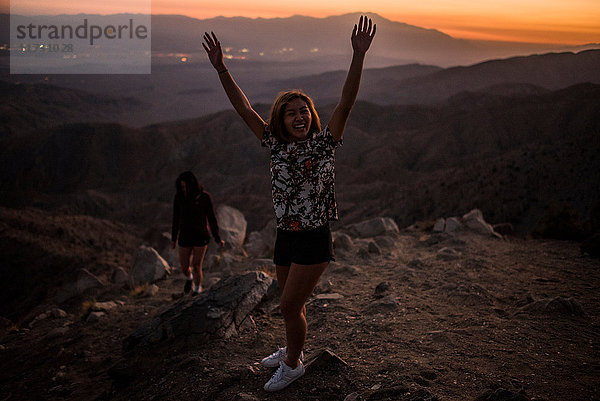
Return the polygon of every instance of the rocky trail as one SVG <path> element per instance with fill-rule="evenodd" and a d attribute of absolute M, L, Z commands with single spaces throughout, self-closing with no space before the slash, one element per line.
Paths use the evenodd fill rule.
<path fill-rule="evenodd" d="M 274 372 L 261 366 L 257 361 L 285 344 L 284 325 L 280 314 L 273 266 L 266 257 L 269 240 L 264 233 L 251 233 L 246 241 L 231 229 L 231 249 L 222 254 L 212 251 L 205 263 L 204 292 L 196 298 L 182 294 L 184 280 L 178 269 L 146 284 L 126 285 L 132 278 L 113 279 L 113 284 L 85 290 L 75 303 L 42 305 L 36 316 L 18 327 L 4 321 L 0 343 L 0 382 L 3 400 L 284 400 L 477 400 L 600 401 L 600 261 L 581 253 L 577 243 L 507 237 L 482 233 L 466 226 L 450 232 L 432 224 L 398 230 L 390 219 L 374 219 L 368 224 L 340 228 L 334 232 L 336 259 L 327 269 L 307 306 L 309 328 L 305 351 L 307 370 L 305 376 L 280 393 L 267 393 L 261 388 Z M 152 244 L 168 262 L 172 257 L 161 251 L 160 240 Z M 224 323 L 210 327 L 220 318 Z"/>

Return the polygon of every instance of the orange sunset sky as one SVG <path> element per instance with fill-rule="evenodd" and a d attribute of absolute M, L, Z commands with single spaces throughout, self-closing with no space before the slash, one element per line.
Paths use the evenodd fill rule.
<path fill-rule="evenodd" d="M 233 0 L 213 1 L 191 0 L 152 0 L 150 11 L 154 14 L 179 14 L 201 19 L 219 16 L 242 16 L 256 18 L 286 17 L 297 14 L 318 17 L 322 17 L 360 11 L 377 13 L 385 18 L 427 28 L 437 29 L 458 38 L 547 43 L 578 44 L 600 43 L 600 0 L 422 0 L 327 0 L 282 1 L 278 0 Z M 149 0 L 55 0 L 12 0 L 10 4 L 12 13 L 26 15 L 91 13 L 108 14 L 124 12 L 149 13 Z M 2 0 L 4 12 L 8 12 L 8 5 Z"/>

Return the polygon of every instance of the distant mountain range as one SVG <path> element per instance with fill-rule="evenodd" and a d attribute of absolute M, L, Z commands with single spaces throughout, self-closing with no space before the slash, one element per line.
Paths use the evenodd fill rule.
<path fill-rule="evenodd" d="M 512 222 L 521 233 L 536 230 L 545 216 L 565 207 L 581 230 L 592 230 L 599 212 L 600 164 L 600 85 L 580 84 L 562 90 L 552 91 L 530 85 L 505 85 L 478 92 L 462 92 L 436 105 L 379 105 L 359 101 L 353 112 L 337 159 L 338 193 L 342 220 L 347 223 L 378 215 L 389 215 L 405 226 L 419 220 L 461 214 L 475 207 L 481 208 L 492 223 Z M 8 206 L 33 205 L 44 208 L 55 208 L 138 223 L 146 227 L 169 225 L 174 179 L 179 172 L 190 169 L 196 172 L 217 203 L 226 203 L 241 209 L 249 220 L 250 229 L 258 229 L 272 217 L 267 154 L 233 111 L 225 111 L 197 119 L 152 125 L 137 130 L 116 124 L 88 123 L 59 125 L 0 140 L 2 203 Z M 327 122 L 333 106 L 321 107 L 322 120 Z M 268 105 L 256 107 L 263 116 L 268 112 Z"/>
<path fill-rule="evenodd" d="M 219 17 L 201 20 L 179 15 L 152 15 L 151 24 L 152 49 L 157 63 L 168 61 L 175 62 L 175 54 L 185 54 L 191 62 L 204 62 L 204 52 L 201 45 L 203 32 L 214 31 L 219 37 L 229 56 L 254 61 L 274 62 L 291 61 L 309 61 L 313 66 L 309 73 L 321 72 L 345 67 L 351 50 L 350 34 L 361 13 L 351 13 L 342 15 L 317 18 L 297 15 L 287 18 L 269 18 Z M 411 63 L 432 64 L 445 67 L 470 64 L 490 59 L 555 51 L 577 51 L 591 47 L 599 48 L 600 44 L 584 44 L 577 46 L 481 41 L 457 39 L 435 29 L 427 29 L 390 20 L 373 13 L 367 13 L 378 26 L 377 38 L 372 47 L 368 65 L 372 67 L 379 67 Z M 59 15 L 44 17 L 44 23 L 60 25 L 67 17 Z M 7 14 L 0 14 L 0 25 L 8 28 L 11 17 Z M 9 43 L 8 29 L 0 29 L 0 42 Z M 80 14 L 81 19 L 95 16 Z"/>
<path fill-rule="evenodd" d="M 207 65 L 201 68 L 192 64 L 156 66 L 152 75 L 115 75 L 93 76 L 64 75 L 43 77 L 22 75 L 5 76 L 8 81 L 40 85 L 38 89 L 4 86 L 0 99 L 0 105 L 3 109 L 3 131 L 41 127 L 45 124 L 96 121 L 111 121 L 139 127 L 150 124 L 196 117 L 231 107 L 213 70 Z M 464 91 L 523 91 L 525 95 L 532 91 L 556 90 L 584 82 L 600 84 L 600 50 L 590 50 L 577 53 L 554 53 L 489 61 L 465 67 L 440 68 L 435 66 L 416 64 L 365 70 L 359 94 L 359 100 L 380 104 L 436 104 Z M 293 63 L 269 65 L 236 61 L 228 65 L 251 102 L 270 104 L 280 89 L 301 88 L 311 95 L 321 107 L 337 103 L 347 71 L 341 70 L 314 75 L 300 75 L 301 67 L 293 67 Z M 66 89 L 51 89 L 50 85 L 76 89 L 69 95 Z M 86 100 L 83 91 L 93 92 Z M 35 122 L 47 114 L 45 122 Z M 69 103 L 69 98 L 81 100 Z M 60 108 L 55 105 L 71 106 Z"/>

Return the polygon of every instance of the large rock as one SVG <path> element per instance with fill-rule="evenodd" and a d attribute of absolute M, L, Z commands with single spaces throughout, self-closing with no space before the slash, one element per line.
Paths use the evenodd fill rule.
<path fill-rule="evenodd" d="M 395 234 L 399 233 L 399 228 L 393 219 L 385 217 L 378 217 L 351 225 L 349 228 L 350 233 L 355 236 L 362 238 L 376 237 L 376 236 L 388 234 Z"/>
<path fill-rule="evenodd" d="M 353 253 L 357 250 L 350 236 L 346 234 L 339 231 L 336 231 L 332 233 L 333 240 L 333 244 L 335 251 L 342 251 L 350 253 Z"/>
<path fill-rule="evenodd" d="M 501 235 L 500 235 L 494 231 L 493 227 L 484 220 L 481 210 L 477 209 L 473 209 L 462 217 L 463 224 L 472 230 L 478 233 L 486 235 L 490 235 L 495 236 L 501 238 Z"/>
<path fill-rule="evenodd" d="M 138 250 L 135 256 L 132 268 L 130 270 L 130 286 L 135 287 L 147 283 L 152 283 L 165 277 L 166 275 L 171 273 L 171 269 L 167 262 L 161 257 L 155 249 L 145 246 L 141 246 Z"/>
<path fill-rule="evenodd" d="M 248 240 L 245 246 L 245 249 L 248 255 L 253 258 L 267 258 L 273 255 L 273 250 L 272 245 L 269 245 L 260 232 L 254 231 L 248 235 Z"/>
<path fill-rule="evenodd" d="M 254 309 L 265 297 L 274 281 L 270 277 L 261 272 L 252 272 L 242 275 L 232 276 L 215 284 L 210 290 L 191 301 L 183 299 L 145 325 L 141 327 L 124 340 L 124 348 L 128 350 L 139 345 L 150 345 L 159 343 L 165 340 L 193 335 L 206 339 L 213 338 L 229 338 L 237 334 L 238 330 Z"/>
<path fill-rule="evenodd" d="M 221 239 L 231 246 L 235 250 L 241 250 L 245 239 L 246 234 L 247 222 L 242 212 L 232 207 L 226 205 L 222 205 L 217 208 L 216 215 L 218 222 Z"/>
<path fill-rule="evenodd" d="M 91 273 L 85 268 L 80 270 L 77 277 L 76 286 L 76 290 L 78 294 L 82 294 L 89 289 L 96 288 L 100 288 L 104 286 L 104 283 L 98 277 Z"/>

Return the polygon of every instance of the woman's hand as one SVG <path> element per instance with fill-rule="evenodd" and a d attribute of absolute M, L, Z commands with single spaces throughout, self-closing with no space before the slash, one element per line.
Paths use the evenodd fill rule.
<path fill-rule="evenodd" d="M 217 71 L 221 71 L 226 68 L 224 64 L 223 55 L 221 45 L 216 36 L 212 31 L 212 38 L 206 31 L 204 35 L 204 41 L 207 42 L 202 44 L 208 55 L 210 61 L 213 66 Z"/>
<path fill-rule="evenodd" d="M 376 24 L 374 25 L 372 24 L 372 20 L 369 18 L 361 16 L 358 26 L 354 25 L 351 39 L 353 50 L 356 52 L 364 54 L 369 48 L 376 32 Z"/>

